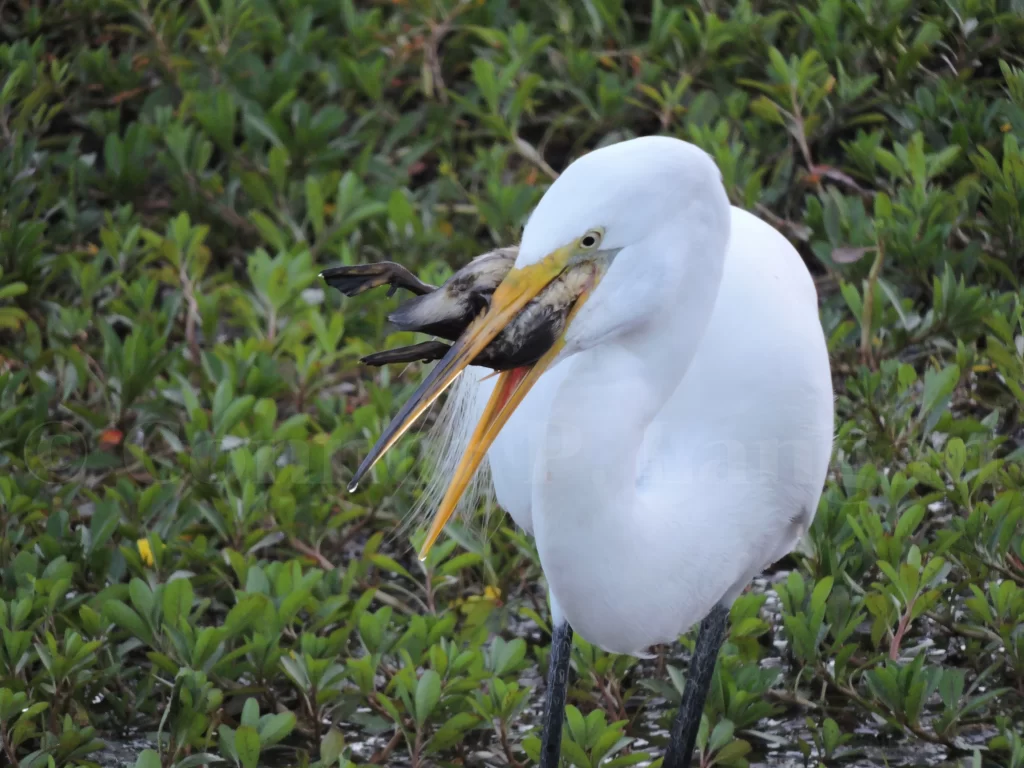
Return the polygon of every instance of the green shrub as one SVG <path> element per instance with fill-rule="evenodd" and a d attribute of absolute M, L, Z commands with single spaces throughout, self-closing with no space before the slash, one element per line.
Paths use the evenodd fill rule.
<path fill-rule="evenodd" d="M 139 768 L 238 765 L 456 764 L 483 747 L 514 766 L 537 756 L 538 676 L 547 669 L 547 607 L 536 551 L 505 517 L 483 508 L 473 525 L 454 525 L 424 564 L 412 556 L 423 529 L 402 527 L 424 478 L 415 435 L 391 452 L 357 494 L 343 492 L 353 468 L 418 380 L 422 365 L 369 371 L 357 362 L 367 352 L 412 341 L 409 334 L 386 336 L 389 299 L 339 297 L 316 278 L 325 265 L 393 258 L 435 283 L 485 249 L 512 243 L 551 179 L 575 156 L 600 144 L 658 131 L 690 140 L 717 158 L 734 204 L 756 211 L 795 242 L 817 279 L 836 380 L 838 418 L 834 467 L 806 546 L 736 605 L 697 743 L 704 765 L 770 764 L 772 750 L 798 750 L 814 766 L 926 743 L 940 758 L 1008 768 L 1024 766 L 1024 518 L 1021 430 L 1024 320 L 1024 66 L 1020 4 L 991 0 L 910 0 L 632 4 L 617 0 L 402 0 L 367 4 L 349 0 L 73 0 L 0 6 L 0 350 L 0 755 L 21 767 L 112 764 L 105 748 L 137 733 Z M 661 753 L 686 666 L 667 648 L 653 664 L 606 654 L 577 639 L 563 754 L 568 766 L 627 766 Z"/>

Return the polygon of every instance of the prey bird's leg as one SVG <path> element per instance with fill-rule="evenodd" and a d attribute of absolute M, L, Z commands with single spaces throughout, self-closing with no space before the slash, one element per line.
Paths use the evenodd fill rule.
<path fill-rule="evenodd" d="M 558 768 L 572 645 L 573 631 L 567 620 L 555 621 L 549 660 L 548 681 L 544 714 L 540 763 L 540 768 Z"/>
<path fill-rule="evenodd" d="M 694 653 L 691 661 L 680 707 L 671 729 L 670 738 L 662 768 L 685 768 L 690 765 L 696 739 L 719 651 L 724 641 L 730 612 L 728 607 L 717 604 L 701 623 Z"/>

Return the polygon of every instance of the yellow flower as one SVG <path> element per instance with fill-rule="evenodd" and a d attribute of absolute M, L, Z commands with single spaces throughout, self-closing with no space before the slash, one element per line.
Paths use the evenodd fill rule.
<path fill-rule="evenodd" d="M 144 538 L 137 540 L 137 546 L 141 559 L 146 566 L 151 567 L 154 565 L 154 559 L 151 547 L 148 539 Z"/>
<path fill-rule="evenodd" d="M 501 597 L 501 592 L 500 588 L 489 585 L 485 587 L 484 594 L 484 598 L 493 602 L 498 602 Z"/>

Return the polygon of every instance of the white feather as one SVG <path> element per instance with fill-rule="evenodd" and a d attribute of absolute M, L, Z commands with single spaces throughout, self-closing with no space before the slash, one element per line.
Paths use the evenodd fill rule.
<path fill-rule="evenodd" d="M 813 282 L 799 255 L 780 233 L 753 215 L 729 205 L 717 168 L 706 154 L 686 143 L 652 136 L 596 150 L 570 166 L 545 195 L 526 227 L 516 266 L 529 265 L 598 226 L 605 231 L 602 248 L 619 249 L 611 268 L 567 330 L 564 355 L 539 379 L 487 452 L 498 503 L 535 538 L 554 606 L 585 639 L 609 651 L 643 655 L 651 645 L 674 640 L 718 603 L 729 604 L 756 573 L 794 548 L 813 520 L 830 460 L 834 427 L 831 373 Z M 435 471 L 416 511 L 434 513 L 495 381 L 472 369 L 464 373 L 433 432 Z M 480 472 L 459 508 L 474 509 L 488 482 Z"/>

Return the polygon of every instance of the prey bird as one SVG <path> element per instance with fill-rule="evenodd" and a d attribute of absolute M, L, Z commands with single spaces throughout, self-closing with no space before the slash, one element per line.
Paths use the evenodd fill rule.
<path fill-rule="evenodd" d="M 403 405 L 353 476 L 350 491 L 426 409 L 451 387 L 448 446 L 424 496 L 439 503 L 420 555 L 424 558 L 486 458 L 498 503 L 534 538 L 548 589 L 553 630 L 542 738 L 541 768 L 558 766 L 573 632 L 608 652 L 646 656 L 654 645 L 672 642 L 698 622 L 700 628 L 679 710 L 670 732 L 663 768 L 689 765 L 716 659 L 728 627 L 729 607 L 755 575 L 794 549 L 815 518 L 832 451 L 834 408 L 829 360 L 813 280 L 798 253 L 775 228 L 729 202 L 719 169 L 709 155 L 691 144 L 669 137 L 643 137 L 605 146 L 576 159 L 551 185 L 527 221 L 519 247 L 481 256 L 435 291 L 394 266 L 371 265 L 323 275 L 346 293 L 375 285 L 405 286 L 419 295 L 393 313 L 397 327 L 430 332 L 452 343 L 396 351 L 376 362 L 439 358 L 409 401 Z"/>
<path fill-rule="evenodd" d="M 321 276 L 328 285 L 351 297 L 384 285 L 389 286 L 388 297 L 402 287 L 414 293 L 415 297 L 403 303 L 387 317 L 397 330 L 429 334 L 454 342 L 461 336 L 472 321 L 488 308 L 492 294 L 512 268 L 519 249 L 513 246 L 494 250 L 478 256 L 454 274 L 439 288 L 422 282 L 404 267 L 393 262 L 334 267 L 321 271 Z M 551 346 L 558 334 L 563 330 L 577 290 L 574 281 L 581 279 L 579 274 L 568 273 L 557 278 L 532 300 L 512 322 L 474 358 L 473 364 L 499 371 L 508 370 L 536 362 Z M 433 340 L 372 354 L 362 358 L 362 362 L 375 366 L 394 363 L 429 362 L 442 359 L 451 347 L 442 341 Z"/>

